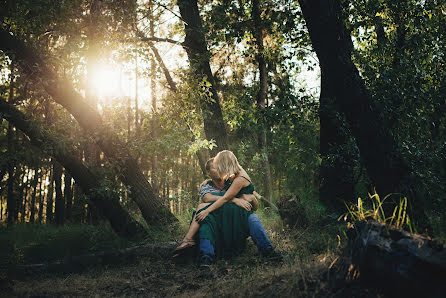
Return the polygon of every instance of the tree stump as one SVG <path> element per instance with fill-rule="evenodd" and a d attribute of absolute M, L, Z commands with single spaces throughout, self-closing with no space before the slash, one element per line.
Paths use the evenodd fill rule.
<path fill-rule="evenodd" d="M 300 200 L 297 196 L 286 195 L 281 197 L 277 207 L 280 215 L 285 224 L 292 228 L 299 227 L 306 227 L 310 224 L 305 212 L 305 209 Z"/>
<path fill-rule="evenodd" d="M 380 288 L 392 295 L 404 296 L 433 297 L 446 297 L 446 248 L 444 243 L 419 235 L 410 233 L 403 230 L 391 227 L 375 222 L 369 222 L 361 221 L 349 226 L 348 236 L 349 240 L 348 251 L 354 269 L 359 271 L 360 280 Z"/>

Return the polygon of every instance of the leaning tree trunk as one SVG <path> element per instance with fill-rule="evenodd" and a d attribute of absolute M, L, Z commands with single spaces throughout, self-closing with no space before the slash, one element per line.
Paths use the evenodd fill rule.
<path fill-rule="evenodd" d="M 123 237 L 131 238 L 136 236 L 145 231 L 139 224 L 135 222 L 119 203 L 119 195 L 115 192 L 108 189 L 105 192 L 103 186 L 108 184 L 103 178 L 97 175 L 84 166 L 80 159 L 78 158 L 79 154 L 74 148 L 70 148 L 65 144 L 61 144 L 58 140 L 42 130 L 37 123 L 29 119 L 13 106 L 9 104 L 0 97 L 0 111 L 3 117 L 28 136 L 33 144 L 39 148 L 51 148 L 51 152 L 55 159 L 69 171 L 71 175 L 84 192 L 98 208 L 102 211 L 104 215 L 110 222 L 112 227 L 117 234 Z M 39 176 L 36 166 L 35 179 Z"/>
<path fill-rule="evenodd" d="M 256 59 L 258 63 L 260 86 L 257 96 L 257 107 L 260 119 L 260 131 L 258 134 L 258 146 L 263 168 L 264 196 L 271 203 L 273 194 L 271 172 L 267 150 L 266 125 L 265 109 L 267 100 L 268 81 L 267 72 L 267 67 L 264 53 L 263 36 L 263 26 L 261 18 L 260 4 L 260 0 L 252 0 L 253 30 L 253 34 L 255 38 L 257 49 Z"/>
<path fill-rule="evenodd" d="M 227 149 L 227 135 L 225 126 L 214 79 L 210 66 L 210 53 L 207 48 L 204 31 L 198 9 L 197 0 L 178 0 L 178 5 L 180 13 L 185 25 L 185 39 L 183 45 L 186 51 L 189 60 L 190 66 L 197 79 L 201 80 L 205 78 L 210 85 L 209 90 L 212 95 L 212 99 L 206 99 L 202 96 L 201 106 L 203 117 L 205 134 L 208 140 L 214 139 L 217 146 L 211 150 L 211 154 L 214 156 L 221 150 Z"/>
<path fill-rule="evenodd" d="M 360 76 L 358 70 L 352 61 L 351 56 L 353 46 L 350 34 L 347 30 L 341 12 L 341 5 L 339 0 L 299 0 L 313 46 L 319 60 L 321 73 L 334 90 L 336 103 L 340 111 L 344 113 L 356 142 L 368 173 L 376 187 L 378 193 L 385 195 L 392 193 L 400 193 L 408 197 L 411 203 L 414 214 L 414 218 L 422 227 L 428 227 L 429 223 L 424 212 L 424 195 L 422 183 L 411 175 L 411 170 L 403 159 L 397 144 L 392 135 L 387 124 L 383 118 L 382 113 L 366 88 L 363 80 Z"/>
<path fill-rule="evenodd" d="M 110 134 L 111 130 L 103 122 L 101 117 L 97 111 L 87 104 L 83 98 L 74 88 L 71 83 L 64 79 L 59 78 L 57 74 L 53 69 L 46 65 L 37 52 L 27 47 L 24 42 L 13 36 L 6 29 L 0 28 L 0 47 L 6 54 L 14 56 L 20 63 L 25 73 L 29 74 L 33 78 L 40 81 L 45 90 L 51 95 L 54 100 L 68 110 L 81 126 L 88 131 L 105 154 L 116 166 L 115 169 L 121 169 L 118 174 L 119 178 L 129 189 L 130 196 L 136 203 L 140 209 L 143 217 L 148 223 L 158 224 L 176 221 L 175 217 L 163 204 L 159 197 L 154 193 L 150 184 L 144 176 L 139 168 L 137 162 L 130 153 L 127 147 L 117 136 Z"/>

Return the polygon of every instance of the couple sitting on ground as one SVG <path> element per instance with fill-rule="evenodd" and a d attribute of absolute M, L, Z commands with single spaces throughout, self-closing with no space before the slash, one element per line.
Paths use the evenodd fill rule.
<path fill-rule="evenodd" d="M 239 254 L 246 247 L 246 240 L 249 235 L 257 247 L 261 256 L 277 258 L 281 256 L 275 252 L 257 215 L 253 213 L 258 207 L 257 201 L 254 195 L 254 187 L 246 171 L 240 166 L 236 157 L 231 151 L 225 150 L 220 152 L 206 163 L 206 170 L 211 179 L 204 181 L 200 187 L 201 198 L 204 203 L 199 204 L 196 213 L 193 218 L 188 232 L 181 243 L 174 251 L 174 258 L 178 257 L 195 247 L 197 237 L 199 241 L 200 265 L 208 265 L 213 263 L 215 256 L 228 257 Z"/>

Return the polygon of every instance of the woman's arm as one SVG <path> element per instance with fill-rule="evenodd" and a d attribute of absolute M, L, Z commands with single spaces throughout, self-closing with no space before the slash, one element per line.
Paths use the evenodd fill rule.
<path fill-rule="evenodd" d="M 247 180 L 240 177 L 236 177 L 238 178 L 235 178 L 231 186 L 230 187 L 223 196 L 217 199 L 214 204 L 213 204 L 208 208 L 199 213 L 195 217 L 197 221 L 201 221 L 211 212 L 217 209 L 227 202 L 234 198 L 243 187 L 246 186 Z"/>
<path fill-rule="evenodd" d="M 251 201 L 249 196 L 253 196 L 254 195 L 243 195 L 242 194 L 243 198 L 233 198 L 227 202 L 233 203 L 240 207 L 244 208 L 245 210 L 250 211 L 251 209 L 256 210 L 258 210 L 254 202 L 253 206 L 248 202 L 252 202 Z M 202 202 L 207 203 L 214 202 L 218 200 L 223 195 L 218 195 L 211 193 L 206 193 L 202 198 Z M 255 196 L 254 199 L 256 202 L 255 198 Z"/>

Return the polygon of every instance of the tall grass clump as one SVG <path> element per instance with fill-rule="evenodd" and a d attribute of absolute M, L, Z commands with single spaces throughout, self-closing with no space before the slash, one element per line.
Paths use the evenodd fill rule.
<path fill-rule="evenodd" d="M 383 208 L 383 203 L 393 194 L 388 194 L 382 200 L 375 190 L 373 195 L 368 194 L 370 199 L 371 207 L 369 208 L 365 206 L 363 200 L 359 197 L 356 204 L 346 205 L 348 212 L 342 215 L 338 219 L 344 218 L 345 222 L 350 217 L 354 221 L 368 220 L 371 219 L 384 224 L 393 226 L 401 229 L 408 228 L 411 233 L 416 232 L 415 228 L 412 223 L 407 209 L 408 205 L 408 201 L 406 197 L 401 198 L 398 204 L 394 208 L 391 216 L 386 215 Z"/>

